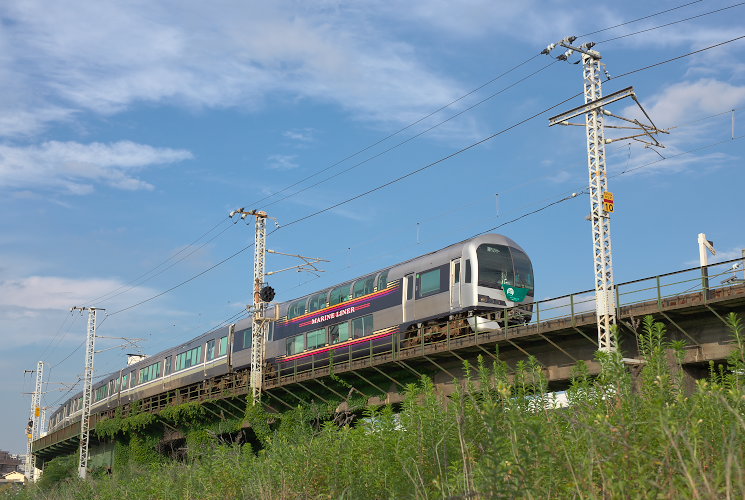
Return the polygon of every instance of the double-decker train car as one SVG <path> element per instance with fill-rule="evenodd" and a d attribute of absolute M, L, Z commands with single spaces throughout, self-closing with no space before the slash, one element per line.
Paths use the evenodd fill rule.
<path fill-rule="evenodd" d="M 312 361 L 318 367 L 338 352 L 353 358 L 374 352 L 377 346 L 390 345 L 392 335 L 404 347 L 420 338 L 421 332 L 446 320 L 464 330 L 499 328 L 506 323 L 522 323 L 530 320 L 534 291 L 532 263 L 524 250 L 512 240 L 502 235 L 486 234 L 290 301 L 278 304 L 279 319 L 271 324 L 266 346 L 267 376 L 282 375 Z M 250 369 L 251 321 L 247 319 L 202 335 L 190 341 L 147 358 L 102 378 L 93 387 L 93 413 L 231 372 Z M 49 430 L 53 431 L 79 418 L 82 396 L 79 392 L 51 415 Z"/>

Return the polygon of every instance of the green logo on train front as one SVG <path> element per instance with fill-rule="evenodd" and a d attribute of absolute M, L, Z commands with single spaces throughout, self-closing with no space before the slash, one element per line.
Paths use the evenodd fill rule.
<path fill-rule="evenodd" d="M 529 289 L 510 285 L 504 284 L 503 289 L 508 300 L 514 302 L 520 302 L 524 301 L 526 296 Z"/>

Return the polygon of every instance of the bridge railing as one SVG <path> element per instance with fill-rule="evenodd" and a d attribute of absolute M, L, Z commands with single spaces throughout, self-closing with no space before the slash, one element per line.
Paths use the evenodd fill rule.
<path fill-rule="evenodd" d="M 329 373 L 330 367 L 342 369 L 365 360 L 371 361 L 376 358 L 396 359 L 406 352 L 406 357 L 418 349 L 424 354 L 427 346 L 444 343 L 449 349 L 451 345 L 461 344 L 471 335 L 478 344 L 478 337 L 485 333 L 500 330 L 506 334 L 517 325 L 508 321 L 506 326 L 496 327 L 493 321 L 472 321 L 469 325 L 461 319 L 454 321 L 443 320 L 440 324 L 423 326 L 414 332 L 395 332 L 389 336 L 360 342 L 328 352 L 314 354 L 288 362 L 280 363 L 276 376 L 284 382 L 313 375 L 320 370 Z M 745 264 L 741 258 L 709 265 L 704 268 L 697 267 L 618 284 L 615 291 L 617 308 L 647 303 L 657 303 L 660 308 L 663 300 L 699 293 L 705 302 L 711 291 L 741 283 Z M 595 289 L 521 305 L 504 311 L 508 318 L 518 318 L 528 307 L 532 309 L 532 317 L 526 322 L 520 319 L 519 326 L 536 325 L 549 321 L 571 319 L 573 323 L 581 317 L 594 316 L 595 306 Z M 733 269 L 738 263 L 740 268 Z"/>

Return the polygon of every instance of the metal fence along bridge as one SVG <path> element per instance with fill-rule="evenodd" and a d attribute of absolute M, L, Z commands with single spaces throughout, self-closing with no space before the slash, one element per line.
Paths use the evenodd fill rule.
<path fill-rule="evenodd" d="M 426 376 L 432 379 L 438 391 L 445 396 L 453 392 L 465 376 L 464 361 L 475 365 L 479 356 L 503 360 L 511 367 L 533 356 L 543 369 L 551 389 L 560 390 L 566 387 L 578 362 L 584 362 L 593 375 L 601 369 L 594 357 L 598 349 L 594 289 L 533 303 L 533 315 L 529 323 L 493 329 L 493 324 L 476 322 L 467 329 L 462 322 L 445 322 L 420 328 L 413 337 L 397 332 L 382 340 L 361 342 L 336 351 L 334 357 L 313 355 L 285 363 L 277 370 L 264 370 L 262 403 L 271 411 L 280 412 L 305 402 L 329 403 L 348 400 L 351 394 L 364 395 L 370 405 L 393 404 L 402 401 L 407 384 Z M 685 383 L 692 389 L 696 380 L 709 374 L 709 362 L 723 362 L 734 349 L 735 343 L 725 321 L 728 312 L 745 313 L 745 284 L 742 278 L 743 258 L 655 276 L 615 285 L 620 350 L 632 370 L 642 362 L 636 340 L 641 318 L 649 314 L 666 324 L 669 340 L 682 340 L 685 345 L 682 365 Z M 247 396 L 250 392 L 250 370 L 233 372 L 139 400 L 136 411 L 156 413 L 171 405 L 199 400 L 214 419 L 243 418 Z M 79 446 L 81 423 L 78 419 L 34 441 L 31 449 L 40 464 L 58 456 L 73 453 Z M 115 416 L 116 410 L 112 408 L 91 413 L 89 425 L 92 430 L 99 421 Z M 133 406 L 129 402 L 118 409 L 120 416 L 127 416 Z M 92 455 L 100 444 L 93 433 L 91 437 Z"/>

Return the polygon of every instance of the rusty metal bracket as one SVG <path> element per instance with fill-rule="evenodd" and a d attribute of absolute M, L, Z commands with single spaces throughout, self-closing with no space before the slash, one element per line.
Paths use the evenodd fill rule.
<path fill-rule="evenodd" d="M 708 309 L 715 315 L 727 326 L 729 326 L 729 323 L 721 316 L 720 316 L 708 303 L 703 305 Z"/>
<path fill-rule="evenodd" d="M 334 394 L 343 400 L 347 399 L 347 398 L 332 388 L 325 384 L 323 382 L 321 379 L 316 379 L 315 381 Z"/>
<path fill-rule="evenodd" d="M 452 379 L 457 379 L 457 377 L 437 363 L 428 356 L 426 356 L 426 355 L 422 357 L 431 363 L 443 372 L 449 375 Z"/>
<path fill-rule="evenodd" d="M 302 383 L 300 382 L 296 382 L 297 386 L 298 385 L 325 403 L 328 403 L 329 401 L 319 395 L 314 391 L 307 387 Z"/>
<path fill-rule="evenodd" d="M 572 328 L 592 343 L 597 347 L 599 347 L 599 345 L 597 341 L 593 339 L 583 332 L 580 328 L 575 325 L 572 325 Z"/>
<path fill-rule="evenodd" d="M 664 311 L 660 311 L 660 314 L 663 316 L 671 323 L 680 331 L 693 342 L 692 346 L 696 346 L 699 347 L 700 345 L 698 342 L 679 325 L 666 313 Z"/>
<path fill-rule="evenodd" d="M 371 386 L 378 390 L 383 395 L 387 395 L 388 391 L 384 390 L 363 376 L 355 370 L 353 370 L 350 372 L 356 375 Z"/>
<path fill-rule="evenodd" d="M 402 384 L 381 370 L 374 366 L 371 367 L 376 370 L 376 371 L 390 380 L 395 384 L 405 390 L 406 386 Z"/>
<path fill-rule="evenodd" d="M 288 408 L 290 409 L 294 409 L 294 407 L 280 398 L 276 396 L 269 391 L 265 391 L 262 393 L 267 394 L 284 405 Z M 266 404 L 267 408 L 271 408 L 267 405 Z"/>
<path fill-rule="evenodd" d="M 402 366 L 410 371 L 419 379 L 421 379 L 423 375 L 412 368 L 403 361 L 398 360 L 400 361 L 396 361 L 396 363 Z"/>
<path fill-rule="evenodd" d="M 537 334 L 569 358 L 576 363 L 577 359 L 571 355 L 565 350 L 544 335 L 540 333 Z"/>
<path fill-rule="evenodd" d="M 498 360 L 499 359 L 497 355 L 496 354 L 491 352 L 480 345 L 477 345 L 477 347 L 483 351 L 488 355 L 494 359 L 494 360 Z"/>
<path fill-rule="evenodd" d="M 288 390 L 285 386 L 280 386 L 281 390 L 282 389 L 286 392 L 294 397 L 303 404 L 304 404 L 308 403 L 302 399 L 293 392 Z"/>

